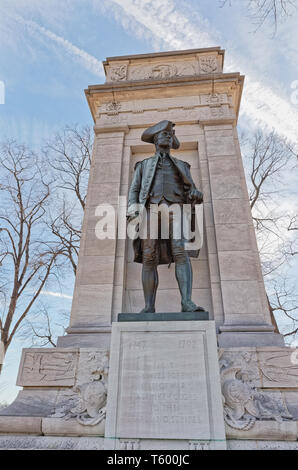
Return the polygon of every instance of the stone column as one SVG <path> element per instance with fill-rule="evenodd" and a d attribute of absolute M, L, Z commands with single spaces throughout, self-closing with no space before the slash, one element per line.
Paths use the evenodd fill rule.
<path fill-rule="evenodd" d="M 215 319 L 221 346 L 282 345 L 282 337 L 274 333 L 270 319 L 246 187 L 236 128 L 243 82 L 243 77 L 238 73 L 223 74 L 223 52 L 219 47 L 186 51 L 111 58 L 104 62 L 107 83 L 88 87 L 86 95 L 95 124 L 95 141 L 75 289 L 68 337 L 59 338 L 58 346 L 108 346 L 112 323 L 120 311 L 136 313 L 143 308 L 143 294 L 141 284 L 141 265 L 134 263 L 130 240 L 97 240 L 94 228 L 99 219 L 95 214 L 96 205 L 109 203 L 119 210 L 119 196 L 127 196 L 131 175 L 136 161 L 152 156 L 155 147 L 143 143 L 140 138 L 144 129 L 161 120 L 168 119 L 176 123 L 176 130 L 181 146 L 173 155 L 190 163 L 194 180 L 204 193 L 204 243 L 199 259 L 193 261 L 194 278 L 193 300 L 210 311 L 210 318 Z M 175 311 L 181 302 L 173 267 L 159 266 L 160 284 L 157 296 L 157 311 Z"/>
<path fill-rule="evenodd" d="M 274 329 L 270 322 L 270 316 L 268 307 L 251 213 L 236 128 L 231 124 L 221 124 L 215 125 L 203 124 L 205 139 L 211 195 L 211 201 L 205 204 L 206 208 L 213 219 L 214 225 L 218 265 L 224 315 L 224 323 L 220 327 L 219 344 L 223 346 L 283 345 L 282 337 L 273 333 Z"/>

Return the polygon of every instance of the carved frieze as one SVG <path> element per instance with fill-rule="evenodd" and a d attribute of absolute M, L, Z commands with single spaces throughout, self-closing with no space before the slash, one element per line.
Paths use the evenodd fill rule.
<path fill-rule="evenodd" d="M 213 105 L 209 107 L 210 111 L 210 117 L 213 118 L 219 119 L 223 117 L 224 117 L 225 113 L 224 110 L 221 105 Z"/>
<path fill-rule="evenodd" d="M 252 428 L 257 420 L 273 420 L 281 422 L 292 418 L 284 402 L 280 393 L 271 393 L 260 391 L 256 386 L 259 381 L 259 373 L 256 352 L 249 351 L 240 353 L 239 352 L 225 352 L 221 353 L 219 364 L 220 364 L 225 421 L 230 427 L 240 430 L 248 430 Z"/>
<path fill-rule="evenodd" d="M 99 350 L 81 349 L 76 383 L 72 390 L 61 394 L 57 404 L 51 415 L 52 418 L 75 419 L 79 424 L 93 426 L 98 424 L 104 420 L 106 415 L 107 386 L 108 374 L 108 351 Z"/>
<path fill-rule="evenodd" d="M 121 64 L 123 65 L 118 65 L 112 66 L 109 70 L 109 77 L 111 81 L 123 81 L 127 79 L 127 64 Z"/>
<path fill-rule="evenodd" d="M 134 81 L 143 80 L 164 80 L 183 77 L 197 76 L 201 74 L 208 74 L 222 71 L 222 55 L 215 51 L 209 52 L 205 52 L 176 56 L 165 55 L 158 57 L 156 56 L 149 60 L 144 61 L 141 57 L 135 58 L 133 57 L 114 60 L 105 62 L 105 69 L 108 82 Z"/>
<path fill-rule="evenodd" d="M 205 56 L 199 57 L 200 71 L 200 73 L 210 73 L 217 72 L 218 70 L 218 65 L 217 58 L 215 55 L 211 55 L 209 56 Z"/>
<path fill-rule="evenodd" d="M 292 361 L 291 357 L 293 351 L 290 349 L 284 348 L 277 350 L 257 350 L 260 371 L 261 373 L 262 387 L 267 388 L 277 388 L 298 387 L 298 364 Z"/>
<path fill-rule="evenodd" d="M 241 372 L 244 381 L 254 387 L 260 387 L 261 385 L 260 375 L 258 365 L 256 350 L 251 348 L 251 350 L 247 349 L 248 350 L 238 350 L 234 351 L 228 350 L 221 350 L 220 355 L 220 366 L 222 370 L 224 370 L 231 366 L 238 368 Z"/>
<path fill-rule="evenodd" d="M 135 80 L 162 80 L 176 77 L 191 76 L 200 74 L 213 73 L 218 71 L 218 63 L 217 58 L 214 54 L 209 56 L 203 56 L 198 58 L 198 61 L 180 62 L 170 63 L 172 62 L 166 62 L 144 66 L 140 65 L 133 65 L 129 66 L 125 64 L 114 65 L 110 67 L 108 74 L 108 80 L 112 81 Z"/>
<path fill-rule="evenodd" d="M 105 104 L 105 109 L 107 113 L 112 115 L 117 114 L 118 114 L 120 109 L 121 109 L 121 103 L 119 102 L 113 101 Z"/>
<path fill-rule="evenodd" d="M 76 385 L 81 385 L 93 381 L 100 376 L 102 376 L 107 379 L 108 374 L 108 370 L 109 356 L 107 351 L 105 350 L 90 348 L 81 348 L 80 353 L 77 376 Z"/>
<path fill-rule="evenodd" d="M 155 80 L 167 79 L 177 77 L 196 75 L 198 72 L 195 63 L 191 63 L 187 64 L 183 63 L 163 63 L 152 66 L 135 66 L 129 70 L 129 80 L 152 80 L 157 79 Z"/>
<path fill-rule="evenodd" d="M 173 64 L 159 64 L 161 65 L 157 65 L 152 68 L 148 75 L 148 78 L 157 79 L 164 79 L 176 76 L 177 74 L 177 67 Z"/>
<path fill-rule="evenodd" d="M 48 349 L 24 349 L 20 366 L 20 371 L 17 382 L 17 385 L 22 386 L 72 386 L 75 382 L 75 377 L 78 355 L 78 350 L 72 351 L 65 349 L 56 349 L 50 348 Z"/>
<path fill-rule="evenodd" d="M 215 93 L 211 93 L 208 95 L 204 95 L 205 100 L 204 101 L 208 104 L 219 104 L 224 103 L 226 99 L 224 94 Z"/>
<path fill-rule="evenodd" d="M 172 64 L 159 64 L 157 65 L 148 67 L 141 67 L 141 66 L 133 68 L 130 72 L 130 80 L 155 79 L 165 79 L 173 77 L 177 75 L 177 69 L 176 65 Z"/>

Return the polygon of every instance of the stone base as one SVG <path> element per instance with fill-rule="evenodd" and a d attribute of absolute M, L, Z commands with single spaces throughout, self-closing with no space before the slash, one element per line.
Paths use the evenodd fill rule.
<path fill-rule="evenodd" d="M 204 321 L 209 320 L 209 313 L 205 311 L 199 311 L 195 312 L 179 312 L 157 313 L 118 313 L 118 322 L 136 322 L 141 321 L 146 322 L 151 321 L 149 322 L 156 321 Z"/>
<path fill-rule="evenodd" d="M 163 450 L 172 451 L 176 450 L 185 451 L 210 450 L 226 450 L 226 440 L 219 441 L 215 441 L 195 439 L 191 440 L 175 439 L 124 439 L 117 439 L 111 444 L 106 438 L 104 446 L 105 450 L 157 450 L 155 451 Z"/>
<path fill-rule="evenodd" d="M 31 349 L 23 349 L 17 382 L 17 385 L 25 387 L 19 393 L 15 401 L 6 408 L 0 410 L 0 434 L 22 434 L 72 436 L 103 436 L 105 424 L 106 387 L 108 370 L 109 351 L 105 349 L 93 348 L 33 348 Z"/>
<path fill-rule="evenodd" d="M 110 331 L 109 333 L 99 334 L 95 332 L 89 331 L 90 332 L 78 333 L 79 334 L 74 333 L 68 334 L 64 336 L 58 337 L 57 344 L 58 348 L 70 348 L 74 347 L 85 348 L 98 348 L 98 344 L 103 348 L 109 349 L 111 336 Z"/>
<path fill-rule="evenodd" d="M 111 325 L 103 324 L 99 325 L 93 324 L 92 325 L 80 324 L 78 323 L 66 329 L 67 335 L 58 337 L 57 344 L 58 347 L 67 348 L 75 347 L 82 348 L 96 348 L 100 345 L 101 348 L 105 349 L 109 349 L 110 344 L 111 332 Z"/>
<path fill-rule="evenodd" d="M 29 436 L 7 435 L 0 435 L 0 450 L 103 450 L 104 446 L 104 439 L 100 437 L 61 437 L 39 436 Z"/>
<path fill-rule="evenodd" d="M 0 416 L 0 435 L 5 434 L 17 434 L 41 436 L 70 436 L 83 437 L 104 436 L 105 420 L 94 426 L 80 424 L 74 419 L 66 420 L 62 418 L 33 417 L 23 416 Z"/>
<path fill-rule="evenodd" d="M 283 335 L 274 332 L 274 328 L 272 325 L 262 324 L 257 325 L 222 325 L 219 329 L 218 341 L 219 347 L 225 348 L 234 347 L 259 347 L 268 346 L 285 347 Z"/>
<path fill-rule="evenodd" d="M 230 450 L 298 450 L 298 442 L 275 441 L 257 440 L 227 440 L 227 449 Z"/>
<path fill-rule="evenodd" d="M 175 316 L 182 313 L 171 313 L 167 321 L 131 321 L 115 323 L 109 374 L 108 369 L 109 350 L 94 348 L 32 348 L 23 350 L 17 384 L 24 387 L 11 405 L 0 411 L 0 449 L 59 449 L 182 450 L 186 451 L 225 448 L 225 437 L 228 449 L 297 449 L 298 395 L 298 351 L 291 348 L 271 346 L 217 348 L 213 321 L 176 320 Z M 81 395 L 90 383 L 100 388 L 101 376 L 106 384 L 108 375 L 111 388 L 108 395 L 110 403 L 107 429 L 104 419 L 95 425 L 89 425 L 88 406 L 88 396 L 92 398 L 92 388 L 89 395 Z M 166 419 L 154 428 L 146 425 L 138 427 L 139 434 L 135 435 L 135 423 L 128 420 L 138 418 L 138 413 L 145 417 L 149 406 L 150 414 Z M 74 417 L 70 417 L 69 412 L 78 404 L 84 404 L 87 420 L 83 425 Z M 223 427 L 223 413 L 218 383 L 218 364 L 221 372 L 225 415 L 229 420 Z M 243 416 L 236 417 L 231 411 L 235 410 L 233 399 L 242 400 L 242 392 L 244 401 Z M 193 416 L 201 416 L 202 433 L 198 423 L 174 423 L 180 419 L 191 420 Z M 148 402 L 145 394 L 142 401 L 138 400 L 146 390 L 142 388 L 146 380 L 153 391 Z M 114 433 L 111 423 L 116 417 L 123 429 Z M 231 380 L 238 391 L 236 395 L 230 393 Z M 213 407 L 214 394 L 217 389 L 217 406 Z M 216 435 L 218 423 L 223 434 Z M 247 409 L 247 394 L 252 397 Z M 124 396 L 118 395 L 118 383 Z M 257 412 L 255 421 L 250 412 Z M 190 391 L 192 396 L 183 396 Z"/>
<path fill-rule="evenodd" d="M 41 436 L 0 435 L 0 450 L 104 450 L 104 438 L 100 437 L 63 437 Z M 298 450 L 298 442 L 288 441 L 248 440 L 239 440 L 231 439 L 226 441 L 228 450 Z M 135 450 L 164 450 L 163 442 L 157 441 L 145 441 L 140 443 L 125 441 L 121 441 L 121 450 L 133 450 L 135 446 L 139 448 Z M 203 442 L 185 442 L 170 441 L 166 450 L 208 450 Z M 182 444 L 185 446 L 182 448 Z"/>
<path fill-rule="evenodd" d="M 112 334 L 106 426 L 105 435 L 105 449 L 120 449 L 122 441 L 142 443 L 134 445 L 156 445 L 160 448 L 190 449 L 189 445 L 201 446 L 200 442 L 211 449 L 226 449 L 216 340 L 215 325 L 213 321 L 174 321 L 132 322 L 113 323 Z"/>
<path fill-rule="evenodd" d="M 13 434 L 36 435 L 42 435 L 42 417 L 6 416 L 0 416 L 0 434 Z"/>
<path fill-rule="evenodd" d="M 279 441 L 297 441 L 298 437 L 298 432 L 297 421 L 286 421 L 280 422 L 269 420 L 267 421 L 257 421 L 251 429 L 247 430 L 242 430 L 234 429 L 227 425 L 226 426 L 226 433 L 227 439 L 248 440 L 256 440 Z"/>

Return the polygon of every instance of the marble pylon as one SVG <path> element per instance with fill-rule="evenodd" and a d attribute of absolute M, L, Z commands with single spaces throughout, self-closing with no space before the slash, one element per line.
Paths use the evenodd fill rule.
<path fill-rule="evenodd" d="M 104 448 L 106 421 L 110 427 L 108 386 L 110 354 L 115 359 L 115 351 L 111 351 L 111 331 L 119 312 L 137 313 L 144 306 L 141 282 L 141 265 L 133 262 L 132 242 L 125 237 L 126 198 L 135 163 L 154 154 L 154 146 L 141 141 L 141 133 L 148 127 L 164 119 L 177 123 L 175 129 L 181 145 L 172 155 L 189 163 L 194 181 L 204 194 L 204 242 L 198 259 L 192 261 L 194 276 L 192 300 L 206 309 L 217 335 L 218 357 L 217 367 L 221 378 L 223 408 L 215 407 L 218 421 L 224 420 L 227 448 L 297 448 L 298 394 L 298 356 L 295 350 L 285 347 L 283 338 L 275 329 L 271 322 L 249 202 L 237 131 L 237 122 L 244 80 L 240 73 L 224 72 L 224 51 L 218 47 L 115 57 L 104 60 L 105 84 L 91 85 L 84 91 L 94 123 L 94 144 L 70 322 L 66 336 L 59 337 L 56 349 L 23 349 L 17 384 L 22 387 L 16 400 L 0 413 L 0 448 Z M 158 312 L 177 312 L 180 298 L 173 267 L 159 266 L 160 283 L 156 305 Z M 115 237 L 103 240 L 96 237 L 96 228 L 100 218 L 98 207 L 107 203 L 115 209 Z M 119 437 L 119 448 L 154 448 L 154 439 L 141 437 L 134 442 Z M 204 449 L 204 441 L 196 441 L 190 434 L 186 440 L 170 439 L 172 448 L 180 448 L 183 440 L 185 449 Z"/>

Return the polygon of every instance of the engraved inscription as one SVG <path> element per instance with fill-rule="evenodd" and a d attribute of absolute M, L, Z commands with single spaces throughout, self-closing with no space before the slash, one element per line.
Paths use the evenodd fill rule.
<path fill-rule="evenodd" d="M 136 333 L 122 332 L 122 365 L 120 382 L 121 396 L 118 410 L 117 429 L 117 437 L 125 437 L 126 429 L 130 429 L 130 434 L 138 438 L 171 438 L 206 439 L 210 438 L 208 407 L 208 399 L 204 352 L 204 338 L 202 333 L 196 332 L 153 332 L 142 332 Z"/>

